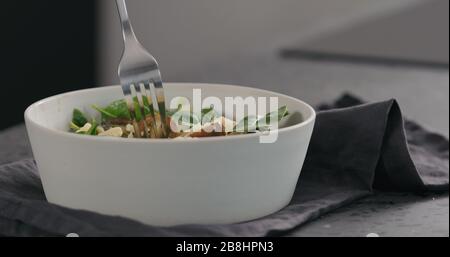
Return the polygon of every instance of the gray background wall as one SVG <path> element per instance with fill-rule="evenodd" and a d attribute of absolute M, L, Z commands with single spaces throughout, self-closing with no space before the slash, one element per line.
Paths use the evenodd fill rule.
<path fill-rule="evenodd" d="M 303 51 L 312 51 L 321 53 L 325 52 L 330 53 L 348 54 L 354 56 L 360 56 L 385 58 L 432 64 L 448 64 L 449 60 L 449 0 L 430 0 L 428 1 L 420 1 L 415 4 L 407 5 L 393 12 L 379 15 L 360 22 L 356 22 L 345 28 L 328 33 L 310 41 L 299 44 Z"/>
<path fill-rule="evenodd" d="M 168 81 L 178 80 L 177 74 L 207 66 L 210 62 L 226 57 L 235 56 L 258 51 L 272 51 L 282 46 L 309 41 L 340 30 L 386 15 L 398 12 L 430 0 L 272 0 L 128 0 L 129 11 L 137 33 L 142 42 L 159 61 L 164 77 Z M 99 69 L 98 82 L 101 86 L 117 82 L 116 68 L 119 60 L 122 44 L 118 18 L 114 0 L 100 0 L 100 5 L 98 37 L 98 63 Z"/>

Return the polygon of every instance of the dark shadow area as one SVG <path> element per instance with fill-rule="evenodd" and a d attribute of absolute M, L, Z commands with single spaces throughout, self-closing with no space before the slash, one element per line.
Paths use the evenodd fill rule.
<path fill-rule="evenodd" d="M 388 66 L 396 66 L 411 67 L 435 69 L 448 69 L 449 67 L 448 63 L 441 62 L 425 61 L 409 59 L 393 58 L 386 57 L 366 56 L 354 54 L 355 55 L 350 54 L 327 52 L 322 52 L 309 50 L 295 49 L 287 49 L 280 52 L 282 58 L 289 59 L 301 59 L 317 61 L 343 62 L 347 63 L 375 65 Z"/>
<path fill-rule="evenodd" d="M 59 93 L 82 88 L 94 86 L 95 67 L 94 62 L 95 28 L 95 17 L 96 1 L 81 1 L 71 0 L 67 1 L 49 0 L 32 1 L 26 0 L 2 1 L 2 13 L 0 20 L 3 25 L 3 37 L 0 41 L 0 46 L 3 53 L 0 68 L 0 73 L 2 77 L 0 108 L 2 112 L 0 124 L 1 129 L 23 122 L 23 113 L 27 106 L 40 99 Z"/>

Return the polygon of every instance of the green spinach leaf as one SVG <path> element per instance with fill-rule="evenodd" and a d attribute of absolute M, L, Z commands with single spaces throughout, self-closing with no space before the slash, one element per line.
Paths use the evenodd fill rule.
<path fill-rule="evenodd" d="M 263 126 L 271 126 L 271 124 L 275 122 L 279 122 L 285 117 L 289 115 L 289 113 L 287 107 L 288 106 L 283 106 L 276 111 L 268 113 L 265 117 L 264 117 L 258 121 L 258 128 L 262 127 Z"/>
<path fill-rule="evenodd" d="M 86 135 L 95 135 L 93 136 L 97 135 L 97 128 L 99 125 L 94 118 L 91 123 L 92 125 L 90 129 L 86 132 Z"/>
<path fill-rule="evenodd" d="M 118 118 L 131 119 L 131 117 L 127 102 L 124 100 L 118 100 L 113 102 L 105 108 L 101 108 L 95 105 L 91 107 L 98 111 L 102 114 L 102 119 L 106 120 Z"/>
<path fill-rule="evenodd" d="M 253 116 L 248 116 L 244 118 L 235 126 L 234 131 L 237 132 L 246 132 L 244 133 L 254 132 L 257 130 L 268 130 L 272 124 L 276 121 L 276 122 L 280 122 L 283 118 L 289 115 L 288 111 L 287 106 L 283 106 L 276 111 L 268 113 L 264 117 L 260 118 Z"/>
<path fill-rule="evenodd" d="M 241 133 L 256 132 L 256 131 L 258 128 L 258 117 L 254 116 L 248 116 L 244 118 L 235 126 L 234 131 L 237 132 Z"/>
<path fill-rule="evenodd" d="M 183 106 L 180 104 L 179 104 L 177 108 L 178 109 L 170 109 L 166 110 L 166 112 L 167 116 L 171 117 L 172 116 L 176 113 L 180 111 L 181 110 Z"/>
<path fill-rule="evenodd" d="M 88 121 L 88 120 L 84 114 L 78 109 L 74 109 L 73 114 L 72 123 L 78 127 L 83 127 Z"/>
<path fill-rule="evenodd" d="M 69 126 L 72 131 L 76 131 L 80 129 L 81 128 L 72 122 L 70 122 Z"/>
<path fill-rule="evenodd" d="M 201 114 L 201 121 L 204 123 L 202 124 L 214 121 L 217 115 L 216 110 L 215 112 L 214 107 L 209 107 L 211 108 L 206 108 L 202 109 Z"/>

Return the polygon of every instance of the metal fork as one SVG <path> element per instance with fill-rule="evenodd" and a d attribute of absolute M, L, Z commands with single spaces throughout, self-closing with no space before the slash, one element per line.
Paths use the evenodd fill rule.
<path fill-rule="evenodd" d="M 167 133 L 166 118 L 166 109 L 164 93 L 160 70 L 156 59 L 150 53 L 149 54 L 139 42 L 136 37 L 129 19 L 125 0 L 116 0 L 121 20 L 122 29 L 124 40 L 124 49 L 118 72 L 123 92 L 130 108 L 135 109 L 135 98 L 139 104 L 140 111 L 144 121 L 144 132 L 138 136 L 153 137 L 166 137 Z M 143 96 L 147 99 L 149 104 L 150 114 L 153 119 L 152 127 L 148 127 L 144 113 L 144 107 Z M 156 115 L 159 113 L 161 122 L 158 122 Z"/>

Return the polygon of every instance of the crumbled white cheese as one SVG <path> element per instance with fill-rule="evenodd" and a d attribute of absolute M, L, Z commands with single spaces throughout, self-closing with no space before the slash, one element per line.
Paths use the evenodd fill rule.
<path fill-rule="evenodd" d="M 98 134 L 98 136 L 105 136 L 118 137 L 122 137 L 123 133 L 122 128 L 118 127 L 113 127 L 115 128 L 112 128 L 108 130 Z"/>
<path fill-rule="evenodd" d="M 186 140 L 184 139 L 193 140 L 198 138 L 194 138 L 189 136 L 181 136 L 177 137 L 171 139 L 173 140 Z"/>
<path fill-rule="evenodd" d="M 76 131 L 76 133 L 86 133 L 91 129 L 92 125 L 90 123 L 86 123 L 83 127 Z"/>
<path fill-rule="evenodd" d="M 133 125 L 129 124 L 127 124 L 125 129 L 126 129 L 127 132 L 131 133 L 135 133 L 135 130 Z"/>
<path fill-rule="evenodd" d="M 196 123 L 198 124 L 194 124 L 191 129 L 185 131 L 188 132 L 200 132 L 202 131 L 202 127 L 201 123 Z"/>
<path fill-rule="evenodd" d="M 128 133 L 128 138 L 134 138 L 135 130 L 134 126 L 131 124 L 127 124 L 125 128 L 125 129 Z"/>
<path fill-rule="evenodd" d="M 234 121 L 229 119 L 225 117 L 218 117 L 213 120 L 212 123 L 208 123 L 204 125 L 205 128 L 209 128 L 210 131 L 211 129 L 217 132 L 224 131 L 228 133 L 233 131 L 235 126 L 236 125 Z"/>
<path fill-rule="evenodd" d="M 96 129 L 98 135 L 99 134 L 105 132 L 104 128 L 102 126 L 98 126 Z"/>
<path fill-rule="evenodd" d="M 232 120 L 225 117 L 222 117 L 221 125 L 225 128 L 225 132 L 233 132 L 234 128 L 236 125 L 235 121 Z"/>

